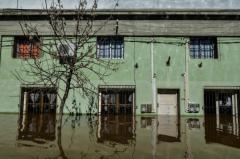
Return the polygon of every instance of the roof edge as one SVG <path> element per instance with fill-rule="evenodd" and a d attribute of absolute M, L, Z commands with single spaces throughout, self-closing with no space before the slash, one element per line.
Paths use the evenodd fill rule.
<path fill-rule="evenodd" d="M 148 15 L 197 15 L 240 15 L 240 9 L 191 9 L 187 9 L 189 8 L 183 9 L 146 9 L 142 8 L 144 9 L 97 9 L 96 14 L 99 15 Z M 47 13 L 48 12 L 44 9 L 19 9 L 3 8 L 5 9 L 0 9 L 0 15 L 46 15 Z M 64 13 L 64 15 L 72 15 L 76 14 L 77 10 L 75 9 L 63 9 Z"/>

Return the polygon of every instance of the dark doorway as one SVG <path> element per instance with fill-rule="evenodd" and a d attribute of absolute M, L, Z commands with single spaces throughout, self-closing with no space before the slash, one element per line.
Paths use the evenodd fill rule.
<path fill-rule="evenodd" d="M 101 89 L 99 90 L 100 94 L 100 105 L 101 111 L 100 109 L 101 114 L 133 114 L 134 112 L 135 94 L 135 89 L 120 89 L 114 88 L 116 89 Z"/>
<path fill-rule="evenodd" d="M 205 119 L 205 138 L 207 143 L 218 143 L 235 147 L 239 147 L 239 135 L 240 137 L 239 130 L 239 104 L 240 90 L 238 89 L 207 89 L 205 90 L 204 91 L 204 97 Z"/>
<path fill-rule="evenodd" d="M 219 90 L 215 89 L 208 89 L 204 90 L 204 101 L 205 115 L 209 114 L 222 115 L 238 115 L 239 113 L 239 104 L 240 90 L 236 90 L 220 89 Z"/>

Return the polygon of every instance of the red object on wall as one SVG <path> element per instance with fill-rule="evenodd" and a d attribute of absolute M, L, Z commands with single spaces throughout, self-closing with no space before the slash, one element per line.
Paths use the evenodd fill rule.
<path fill-rule="evenodd" d="M 15 44 L 14 57 L 17 58 L 21 58 L 25 59 L 32 58 L 39 58 L 41 53 L 40 48 L 40 41 L 37 39 L 30 40 L 29 37 L 15 37 Z"/>

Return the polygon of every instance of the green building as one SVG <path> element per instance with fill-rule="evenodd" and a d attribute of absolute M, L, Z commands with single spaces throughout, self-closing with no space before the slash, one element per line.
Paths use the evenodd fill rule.
<path fill-rule="evenodd" d="M 239 115 L 240 111 L 240 66 L 239 68 L 240 60 L 240 11 L 232 9 L 156 9 L 149 10 L 138 9 L 120 9 L 116 10 L 99 10 L 96 12 L 97 18 L 96 23 L 101 23 L 106 16 L 112 15 L 113 17 L 97 34 L 93 39 L 96 44 L 98 57 L 120 62 L 118 71 L 113 73 L 105 79 L 105 83 L 94 81 L 98 87 L 99 96 L 93 99 L 96 104 L 96 108 L 95 112 L 101 113 L 114 114 L 116 113 L 145 114 L 178 115 L 200 116 L 206 113 Z M 47 40 L 51 34 L 46 17 L 45 13 L 40 10 L 22 10 L 20 15 L 19 10 L 9 9 L 1 9 L 0 18 L 0 35 L 1 39 L 0 60 L 0 99 L 1 103 L 0 112 L 18 112 L 24 109 L 26 103 L 34 105 L 34 98 L 38 98 L 38 102 L 48 106 L 49 111 L 56 108 L 52 105 L 58 104 L 58 100 L 53 95 L 57 90 L 50 88 L 41 87 L 41 95 L 33 97 L 29 93 L 31 89 L 39 86 L 30 86 L 20 82 L 13 76 L 13 72 L 18 69 L 25 55 L 17 51 L 17 47 L 25 40 L 19 22 L 27 17 L 27 21 L 37 27 L 43 42 Z M 67 105 L 71 107 L 73 99 L 81 104 L 81 112 L 86 113 L 88 109 L 88 101 L 80 96 L 71 92 L 68 99 Z M 73 17 L 75 13 L 69 9 L 64 12 L 66 18 Z M 71 35 L 71 26 L 68 31 Z M 39 56 L 35 55 L 32 51 L 31 56 Z M 103 44 L 101 39 L 105 39 Z"/>

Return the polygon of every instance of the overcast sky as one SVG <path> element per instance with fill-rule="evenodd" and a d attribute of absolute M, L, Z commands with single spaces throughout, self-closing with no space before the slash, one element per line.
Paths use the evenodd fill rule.
<path fill-rule="evenodd" d="M 146 8 L 160 9 L 167 8 L 174 8 L 179 9 L 183 8 L 194 9 L 219 9 L 217 8 L 226 9 L 240 9 L 240 0 L 118 0 L 119 4 L 118 8 L 121 9 L 129 9 L 133 8 L 137 9 Z M 17 1 L 18 1 L 18 8 L 21 9 L 41 9 L 43 8 L 44 0 L 5 0 L 0 0 L 0 8 L 17 8 Z M 110 9 L 113 7 L 117 0 L 98 0 L 98 8 L 101 9 Z M 64 5 L 64 9 L 69 9 L 76 8 L 78 0 L 62 0 Z M 48 3 L 50 3 L 54 0 L 47 0 Z M 91 1 L 93 0 L 89 0 L 87 1 Z"/>

